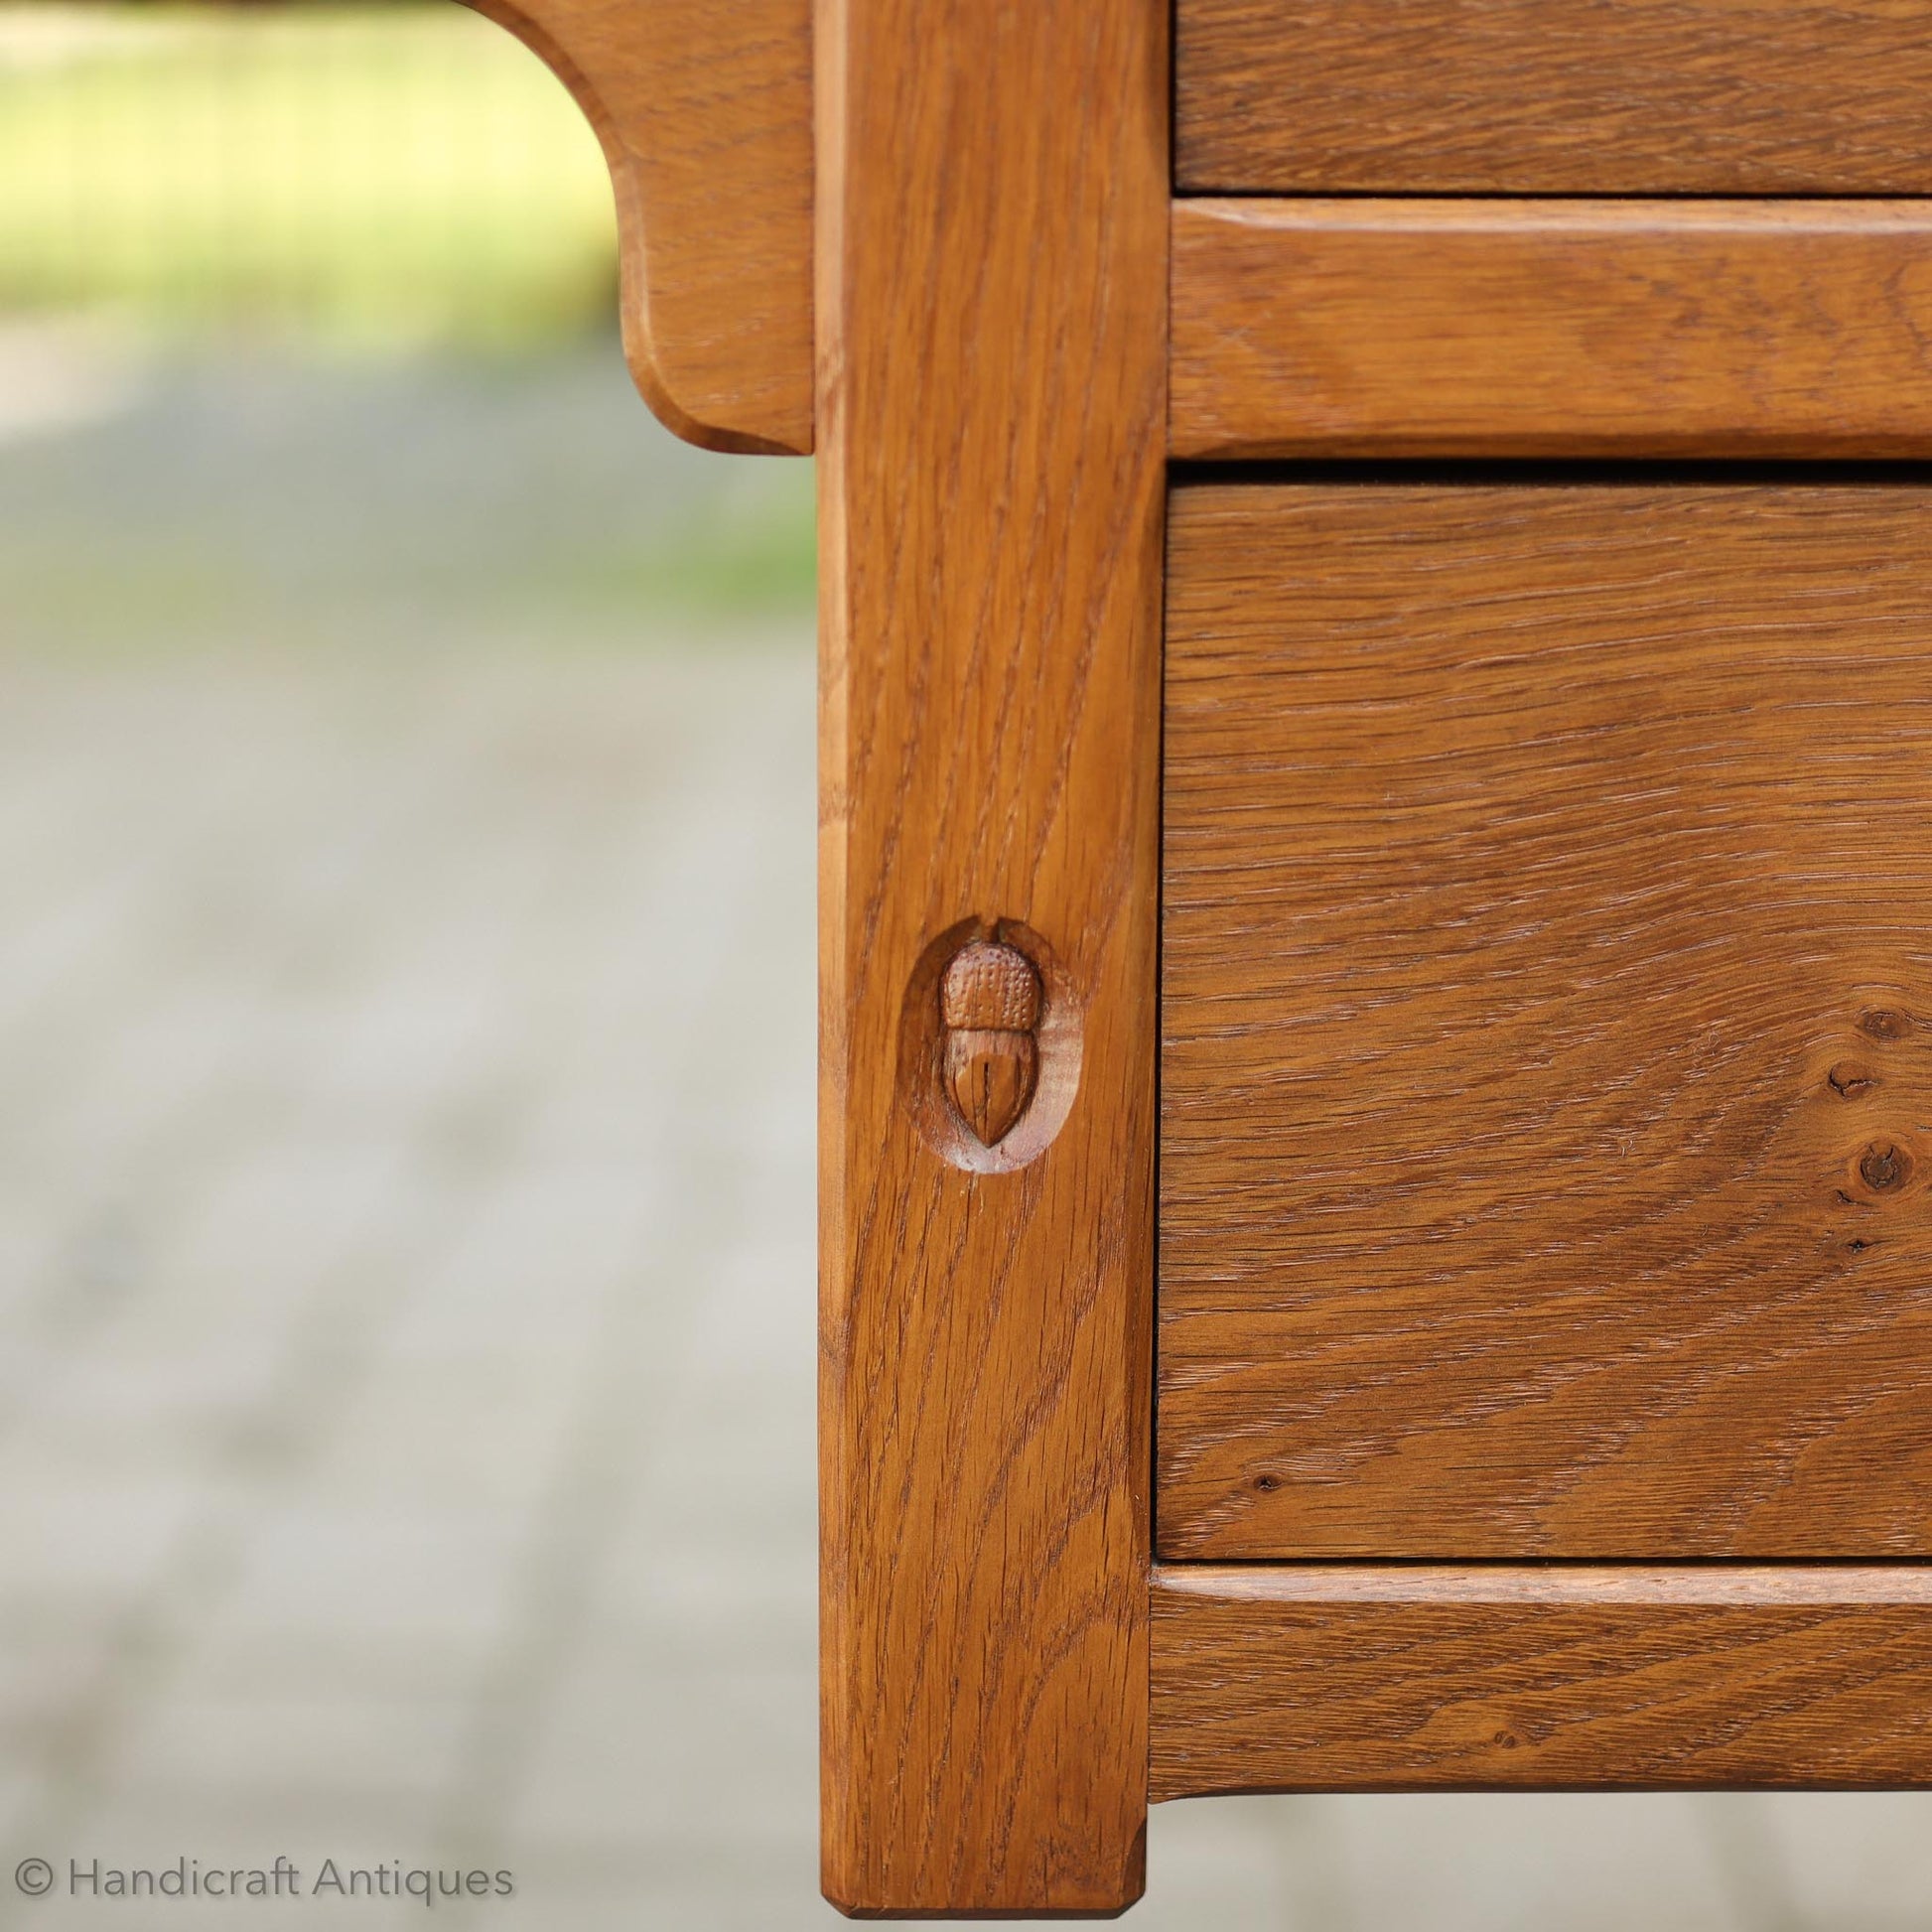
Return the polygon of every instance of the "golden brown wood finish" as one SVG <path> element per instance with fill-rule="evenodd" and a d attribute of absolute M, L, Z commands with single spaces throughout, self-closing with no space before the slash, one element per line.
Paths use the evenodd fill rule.
<path fill-rule="evenodd" d="M 1184 192 L 1319 192 L 1687 194 L 1913 194 L 1932 190 L 1932 0 L 1179 0 L 1177 28 L 1176 169 Z"/>
<path fill-rule="evenodd" d="M 1497 203 L 1261 201 L 1174 206 L 1172 447 L 1180 458 L 1343 456 L 1925 457 L 1932 449 L 1932 207 L 1914 203 Z"/>
<path fill-rule="evenodd" d="M 826 1891 L 849 1912 L 1111 1911 L 1140 1892 L 1145 1780 L 1160 592 L 1168 200 L 1165 0 L 826 0 L 819 15 L 822 637 L 823 1723 Z M 1040 978 L 1039 1090 L 1010 1139 L 1058 1124 L 1005 1172 L 920 1124 L 949 1113 L 940 1006 L 944 965 L 975 935 L 1018 947 Z"/>
<path fill-rule="evenodd" d="M 621 245 L 623 336 L 632 375 L 655 414 L 686 441 L 725 451 L 809 454 L 813 421 L 811 0 L 470 0 L 530 47 L 568 86 L 599 134 L 616 186 Z"/>
<path fill-rule="evenodd" d="M 1879 1787 L 1932 1781 L 1932 1574 L 1920 1568 L 1691 1569 L 1181 1568 L 1156 1572 L 1153 1630 L 1152 1795 L 1157 1799 L 1241 1790 L 1750 1786 Z"/>
<path fill-rule="evenodd" d="M 1190 1557 L 1860 1557 L 1932 1554 L 1932 488 L 1879 486 L 1468 486 L 1187 487 L 1173 503 L 1167 690 L 1161 1287 L 1160 1549 Z"/>

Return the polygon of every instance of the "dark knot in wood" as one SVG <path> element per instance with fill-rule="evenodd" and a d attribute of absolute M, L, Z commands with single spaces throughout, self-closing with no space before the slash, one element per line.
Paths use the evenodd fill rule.
<path fill-rule="evenodd" d="M 947 966 L 940 985 L 946 1090 L 956 1112 L 982 1145 L 992 1149 L 1013 1130 L 1032 1101 L 1037 1078 L 1037 1033 L 1042 1009 L 1041 980 L 1032 962 L 1014 947 L 997 941 L 973 940 Z"/>
<path fill-rule="evenodd" d="M 1904 1183 L 1910 1172 L 1909 1155 L 1892 1143 L 1875 1143 L 1864 1152 L 1860 1164 L 1861 1177 L 1876 1192 L 1891 1192 Z"/>

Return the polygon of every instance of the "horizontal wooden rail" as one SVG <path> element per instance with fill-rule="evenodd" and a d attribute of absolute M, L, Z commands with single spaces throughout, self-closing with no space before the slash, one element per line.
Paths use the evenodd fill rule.
<path fill-rule="evenodd" d="M 1171 451 L 1179 458 L 1443 457 L 1917 458 L 1932 456 L 1932 205 L 1920 202 L 1310 201 L 1180 201 L 1173 207 Z"/>
<path fill-rule="evenodd" d="M 1155 1570 L 1152 1611 L 1152 1797 L 1163 1799 L 1240 1790 L 1753 1787 L 1877 1788 L 1932 1780 L 1932 1567 L 1181 1566 Z"/>

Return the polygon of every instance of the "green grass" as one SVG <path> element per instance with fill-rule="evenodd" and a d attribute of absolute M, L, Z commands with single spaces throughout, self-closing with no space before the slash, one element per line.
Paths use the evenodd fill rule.
<path fill-rule="evenodd" d="M 449 1 L 245 8 L 0 3 L 0 323 L 30 313 L 110 317 L 98 339 L 117 356 L 133 337 L 146 395 L 199 396 L 208 367 L 252 370 L 233 393 L 273 399 L 259 428 L 315 493 L 317 465 L 335 466 L 352 498 L 358 462 L 421 481 L 423 496 L 370 530 L 347 512 L 294 539 L 277 519 L 276 493 L 198 496 L 179 516 L 162 509 L 120 529 L 104 569 L 90 482 L 157 460 L 140 424 L 108 422 L 68 449 L 66 494 L 56 503 L 25 482 L 32 454 L 0 455 L 0 490 L 28 489 L 0 543 L 9 629 L 73 639 L 247 631 L 266 636 L 363 624 L 386 636 L 415 609 L 436 609 L 447 628 L 488 621 L 629 635 L 642 612 L 726 626 L 810 613 L 815 581 L 810 466 L 642 451 L 653 432 L 617 371 L 615 344 L 571 341 L 616 324 L 616 240 L 610 182 L 594 135 L 559 83 L 505 32 Z M 448 463 L 526 477 L 547 507 L 492 534 L 461 469 L 446 476 L 409 440 L 441 437 L 467 421 Z M 631 493 L 634 518 L 560 510 L 572 487 Z M 426 351 L 406 368 L 323 366 L 344 350 Z M 609 360 L 614 382 L 587 420 L 578 371 Z M 530 384 L 561 384 L 540 418 L 503 401 Z M 478 351 L 517 355 L 494 370 L 446 366 Z M 224 451 L 238 433 L 217 408 L 207 429 Z M 475 413 L 494 425 L 480 456 Z M 639 463 L 613 453 L 637 438 Z"/>
<path fill-rule="evenodd" d="M 10 7 L 0 12 L 0 309 L 114 311 L 160 336 L 239 329 L 352 345 L 507 348 L 607 320 L 614 306 L 615 238 L 610 184 L 593 134 L 558 82 L 502 30 L 444 0 L 435 4 L 224 10 L 157 6 Z"/>
<path fill-rule="evenodd" d="M 705 504 L 704 512 L 641 546 L 633 556 L 612 561 L 607 571 L 579 571 L 573 590 L 582 601 L 668 608 L 692 615 L 713 615 L 728 619 L 768 614 L 810 613 L 816 595 L 816 536 L 810 466 L 768 459 L 755 465 L 763 486 Z"/>

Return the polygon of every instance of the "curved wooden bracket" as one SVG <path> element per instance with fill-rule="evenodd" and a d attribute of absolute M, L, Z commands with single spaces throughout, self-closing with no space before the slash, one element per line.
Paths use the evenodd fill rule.
<path fill-rule="evenodd" d="M 812 98 L 809 0 L 467 0 L 529 47 L 566 84 L 600 136 L 614 181 L 621 232 L 623 336 L 631 373 L 654 413 L 678 436 L 709 449 L 808 455 L 813 441 L 812 219 Z"/>

